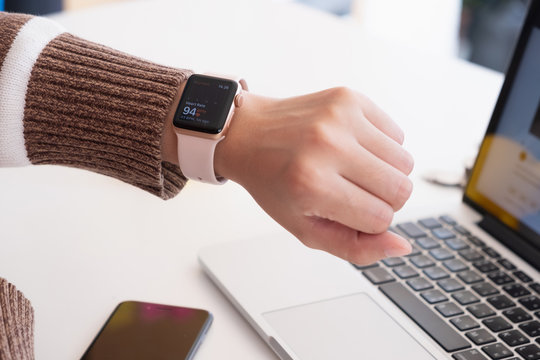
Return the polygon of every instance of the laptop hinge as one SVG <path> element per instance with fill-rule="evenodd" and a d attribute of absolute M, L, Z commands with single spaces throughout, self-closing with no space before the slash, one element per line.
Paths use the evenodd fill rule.
<path fill-rule="evenodd" d="M 513 251 L 538 270 L 540 270 L 540 251 L 528 243 L 528 241 L 511 230 L 499 221 L 488 215 L 483 217 L 481 221 L 479 221 L 477 225 Z"/>

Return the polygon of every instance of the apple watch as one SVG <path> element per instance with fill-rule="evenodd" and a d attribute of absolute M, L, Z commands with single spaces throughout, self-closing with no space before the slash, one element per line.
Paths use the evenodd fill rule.
<path fill-rule="evenodd" d="M 177 135 L 179 164 L 182 172 L 187 178 L 213 184 L 224 184 L 227 180 L 214 172 L 214 154 L 216 146 L 225 137 L 236 107 L 241 107 L 243 100 L 241 91 L 247 91 L 247 84 L 243 79 L 221 76 L 194 74 L 189 77 L 185 86 L 173 119 L 174 128 Z"/>

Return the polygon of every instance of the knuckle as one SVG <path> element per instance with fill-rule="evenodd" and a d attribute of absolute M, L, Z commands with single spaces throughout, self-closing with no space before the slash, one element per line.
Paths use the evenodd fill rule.
<path fill-rule="evenodd" d="M 326 101 L 322 102 L 322 107 L 319 112 L 322 118 L 328 122 L 329 122 L 343 126 L 349 126 L 351 116 L 349 115 L 351 107 L 353 109 L 357 108 L 361 111 L 361 107 L 358 99 L 358 95 L 355 91 L 345 87 L 337 87 L 328 90 Z"/>
<path fill-rule="evenodd" d="M 324 101 L 325 107 L 336 110 L 338 110 L 344 107 L 349 107 L 353 105 L 359 105 L 360 103 L 358 95 L 355 91 L 350 89 L 346 87 L 336 87 L 328 90 L 325 103 Z"/>
<path fill-rule="evenodd" d="M 358 96 L 356 92 L 353 90 L 347 87 L 337 87 L 332 89 L 331 88 L 334 99 L 335 100 L 339 102 L 340 101 L 348 102 L 351 101 L 356 101 Z"/>
<path fill-rule="evenodd" d="M 341 118 L 340 114 L 341 110 L 341 106 L 338 102 L 334 101 L 332 101 L 326 104 L 325 104 L 323 108 L 319 111 L 320 114 L 322 119 L 326 122 L 330 122 L 338 120 Z"/>
<path fill-rule="evenodd" d="M 336 147 L 332 134 L 331 128 L 323 122 L 314 122 L 310 127 L 306 133 L 308 137 L 308 141 L 309 145 L 314 147 L 318 149 L 330 150 Z"/>

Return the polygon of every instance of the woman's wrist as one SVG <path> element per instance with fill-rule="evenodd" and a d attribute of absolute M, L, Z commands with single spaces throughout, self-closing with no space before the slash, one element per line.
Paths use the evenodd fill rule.
<path fill-rule="evenodd" d="M 218 143 L 215 150 L 214 159 L 214 167 L 216 174 L 225 178 L 242 184 L 242 178 L 249 170 L 250 144 L 256 141 L 257 125 L 261 123 L 262 118 L 265 113 L 265 109 L 271 100 L 248 92 L 244 92 L 242 106 L 236 108 L 227 133 L 224 139 Z"/>

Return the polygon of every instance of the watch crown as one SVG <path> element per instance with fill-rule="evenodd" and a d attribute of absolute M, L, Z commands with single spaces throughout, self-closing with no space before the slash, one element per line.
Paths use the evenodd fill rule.
<path fill-rule="evenodd" d="M 243 93 L 242 91 L 236 95 L 234 99 L 234 103 L 236 107 L 241 107 L 244 101 Z"/>

